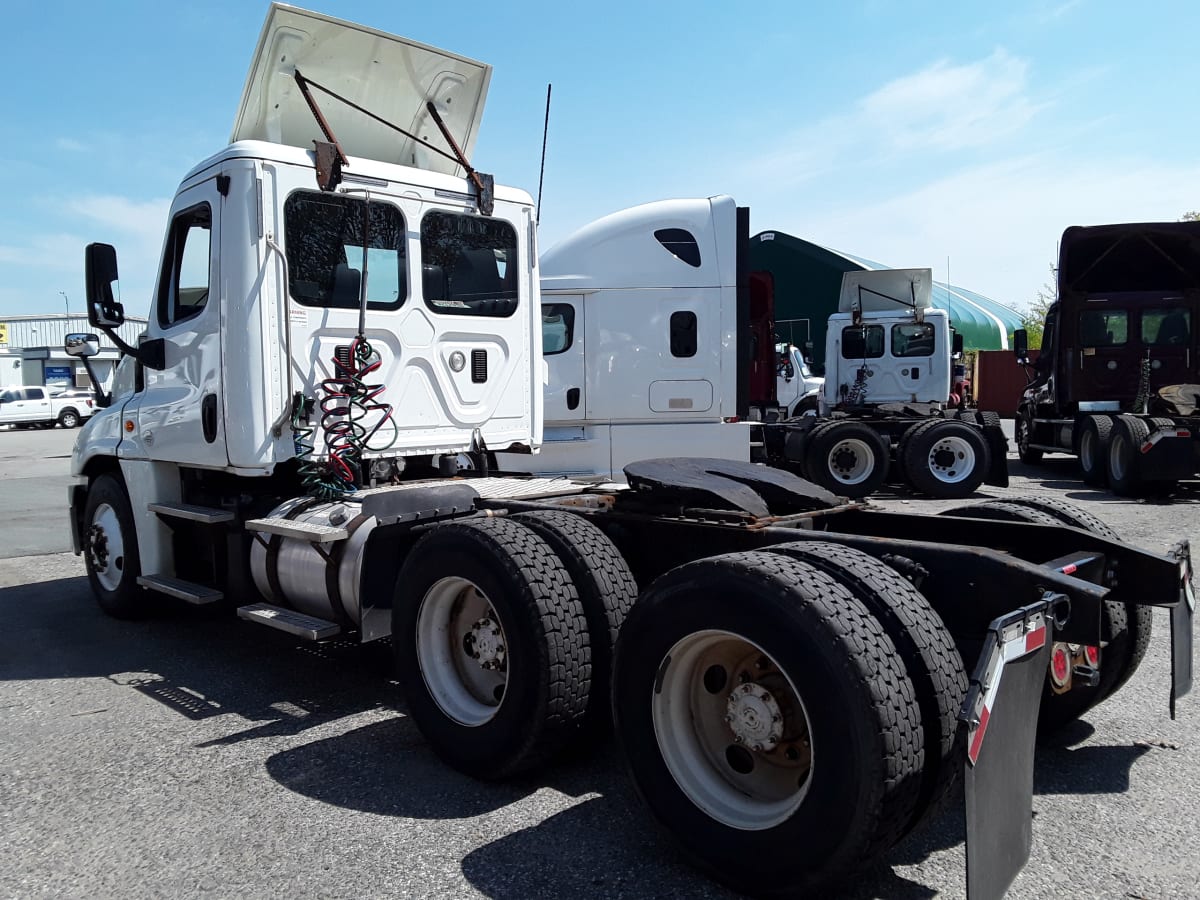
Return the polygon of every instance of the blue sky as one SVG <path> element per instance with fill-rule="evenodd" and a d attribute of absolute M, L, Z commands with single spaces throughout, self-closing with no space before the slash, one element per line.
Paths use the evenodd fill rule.
<path fill-rule="evenodd" d="M 751 208 L 752 231 L 776 229 L 894 266 L 928 266 L 956 283 L 1022 308 L 1048 279 L 1058 237 L 1067 225 L 1175 218 L 1200 206 L 1198 3 L 1011 0 L 1007 3 L 845 1 L 839 4 L 783 2 L 438 3 L 310 0 L 308 7 L 489 62 L 495 69 L 474 161 L 478 168 L 536 195 L 546 83 L 554 84 L 540 239 L 542 248 L 607 212 L 654 199 L 727 193 Z M 6 47 L 0 65 L 8 99 L 0 161 L 6 185 L 0 215 L 0 315 L 64 311 L 63 291 L 75 312 L 83 309 L 82 247 L 98 239 L 117 245 L 127 310 L 140 315 L 148 307 L 169 199 L 185 171 L 226 143 L 267 2 L 13 1 L 5 9 Z"/>

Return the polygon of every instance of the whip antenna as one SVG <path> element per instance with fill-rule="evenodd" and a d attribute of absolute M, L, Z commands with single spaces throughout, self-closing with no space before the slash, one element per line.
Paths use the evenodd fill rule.
<path fill-rule="evenodd" d="M 535 224 L 540 224 L 540 218 L 542 194 L 542 187 L 544 176 L 544 168 L 548 131 L 548 125 L 550 106 L 552 84 L 548 83 L 547 90 L 541 163 L 539 174 L 539 186 L 537 200 L 537 211 Z"/>

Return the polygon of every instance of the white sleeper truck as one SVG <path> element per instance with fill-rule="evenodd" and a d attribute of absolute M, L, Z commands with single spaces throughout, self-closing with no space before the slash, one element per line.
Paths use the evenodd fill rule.
<path fill-rule="evenodd" d="M 150 615 L 165 603 L 229 604 L 244 621 L 304 640 L 390 638 L 409 713 L 436 753 L 456 769 L 487 780 L 540 769 L 561 751 L 613 726 L 645 804 L 694 863 L 743 892 L 819 892 L 865 868 L 939 809 L 964 779 L 970 897 L 1000 897 L 1030 853 L 1034 731 L 1068 722 L 1115 691 L 1137 667 L 1149 636 L 1149 607 L 1171 609 L 1172 704 L 1191 687 L 1191 560 L 1185 544 L 1165 556 L 1130 547 L 1084 512 L 1038 500 L 966 506 L 951 517 L 882 512 L 844 501 L 788 472 L 731 460 L 661 458 L 625 465 L 628 486 L 495 474 L 494 455 L 543 445 L 543 325 L 532 201 L 526 192 L 497 185 L 469 164 L 490 73 L 488 66 L 377 31 L 279 5 L 270 8 L 229 145 L 187 174 L 172 205 L 147 329 L 81 434 L 73 456 L 69 525 L 100 607 L 117 618 Z M 89 321 L 114 338 L 124 318 L 113 247 L 94 243 L 86 252 Z M 652 399 L 704 401 L 701 381 L 684 365 Z M 69 336 L 66 347 L 85 362 L 98 343 L 88 334 Z M 631 325 L 611 320 L 599 336 L 619 349 Z M 737 320 L 696 323 L 736 333 Z M 679 350 L 691 340 L 687 322 L 677 324 Z"/>
<path fill-rule="evenodd" d="M 794 472 L 842 496 L 864 497 L 891 480 L 938 498 L 963 498 L 985 482 L 1007 485 L 1007 445 L 997 414 L 950 407 L 953 365 L 962 351 L 945 311 L 931 307 L 932 277 L 929 269 L 852 272 L 844 275 L 839 312 L 828 319 L 826 375 L 818 392 L 810 389 L 799 349 L 790 346 L 781 362 L 774 339 L 771 280 L 749 271 L 738 249 L 748 241 L 749 215 L 728 196 L 654 201 L 597 219 L 546 251 L 541 260 L 546 398 L 545 441 L 537 457 L 501 456 L 500 464 L 515 471 L 603 475 L 618 479 L 625 463 L 650 456 L 697 454 L 736 460 L 757 459 Z M 766 422 L 752 432 L 746 419 Z"/>

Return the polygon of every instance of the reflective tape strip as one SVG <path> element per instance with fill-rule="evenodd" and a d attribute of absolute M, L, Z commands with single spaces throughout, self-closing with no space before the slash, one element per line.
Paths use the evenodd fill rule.
<path fill-rule="evenodd" d="M 977 762 L 993 707 L 998 692 L 1005 664 L 1023 657 L 1043 647 L 1047 641 L 1048 629 L 1045 613 L 1037 613 L 1015 627 L 1007 629 L 1003 642 L 993 647 L 980 700 L 977 706 L 975 720 L 968 725 L 968 760 L 973 765 Z"/>
<path fill-rule="evenodd" d="M 1144 454 L 1148 452 L 1160 441 L 1167 438 L 1187 438 L 1191 437 L 1190 431 L 1182 429 L 1174 431 L 1161 430 L 1153 433 L 1140 447 L 1140 452 Z"/>

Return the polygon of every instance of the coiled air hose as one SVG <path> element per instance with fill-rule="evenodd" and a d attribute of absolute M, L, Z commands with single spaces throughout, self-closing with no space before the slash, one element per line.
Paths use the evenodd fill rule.
<path fill-rule="evenodd" d="M 328 456 L 324 463 L 312 458 L 314 428 L 301 424 L 302 403 L 297 403 L 293 418 L 294 447 L 300 466 L 301 481 L 307 495 L 323 499 L 334 499 L 357 490 L 362 481 L 361 465 L 364 451 L 383 451 L 394 444 L 399 431 L 392 417 L 393 407 L 380 399 L 385 390 L 385 384 L 368 384 L 364 379 L 382 366 L 382 361 L 365 338 L 359 336 L 348 345 L 337 346 L 332 360 L 334 375 L 320 382 L 320 424 Z M 391 435 L 384 444 L 379 437 L 381 430 Z"/>

